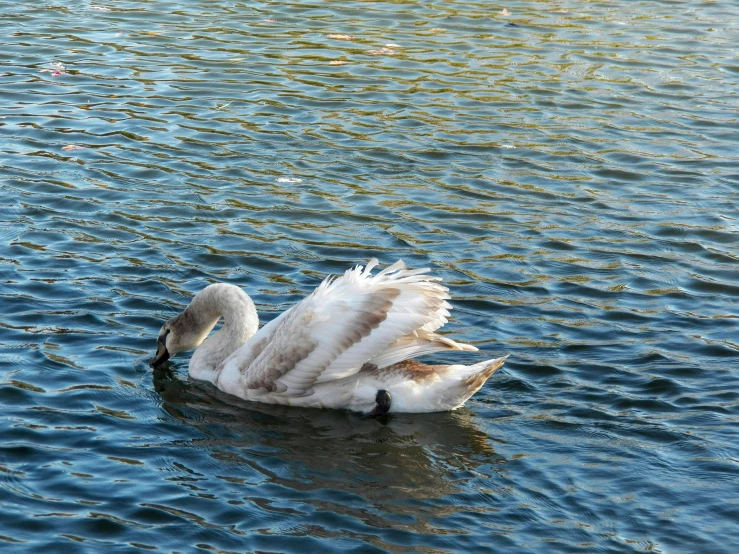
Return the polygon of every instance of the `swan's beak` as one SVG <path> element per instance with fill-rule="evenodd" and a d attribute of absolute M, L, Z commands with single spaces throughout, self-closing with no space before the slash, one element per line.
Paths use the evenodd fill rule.
<path fill-rule="evenodd" d="M 168 360 L 170 356 L 166 346 L 166 340 L 167 332 L 158 338 L 158 342 L 157 349 L 155 356 L 150 360 L 150 364 L 155 368 Z"/>

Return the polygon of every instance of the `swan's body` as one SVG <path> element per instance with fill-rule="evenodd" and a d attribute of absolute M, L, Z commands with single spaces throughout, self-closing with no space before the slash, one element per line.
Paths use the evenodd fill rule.
<path fill-rule="evenodd" d="M 345 409 L 365 413 L 381 411 L 402 412 L 433 412 L 459 408 L 503 363 L 505 358 L 491 359 L 471 366 L 455 365 L 428 366 L 411 360 L 419 355 L 448 350 L 477 351 L 475 347 L 450 340 L 435 333 L 448 319 L 447 289 L 436 282 L 441 279 L 426 275 L 428 269 L 409 271 L 401 261 L 375 275 L 369 273 L 378 261 L 373 260 L 365 268 L 357 266 L 335 280 L 327 279 L 308 297 L 258 330 L 258 316 L 253 302 L 239 287 L 226 284 L 212 284 L 197 294 L 183 313 L 170 320 L 161 329 L 155 365 L 180 352 L 197 348 L 190 361 L 189 372 L 192 377 L 211 381 L 221 390 L 247 400 L 294 406 Z M 220 330 L 206 338 L 222 316 L 223 324 Z"/>

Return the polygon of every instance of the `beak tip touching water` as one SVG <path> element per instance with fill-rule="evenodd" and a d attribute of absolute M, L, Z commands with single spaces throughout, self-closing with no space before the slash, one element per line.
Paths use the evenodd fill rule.
<path fill-rule="evenodd" d="M 153 368 L 160 366 L 170 358 L 170 354 L 167 347 L 167 337 L 170 333 L 172 329 L 166 329 L 166 331 L 160 334 L 157 340 L 157 348 L 155 356 L 148 361 Z"/>
<path fill-rule="evenodd" d="M 161 342 L 158 346 L 155 356 L 149 360 L 150 365 L 154 368 L 158 367 L 165 363 L 169 359 L 170 355 L 167 349 Z"/>

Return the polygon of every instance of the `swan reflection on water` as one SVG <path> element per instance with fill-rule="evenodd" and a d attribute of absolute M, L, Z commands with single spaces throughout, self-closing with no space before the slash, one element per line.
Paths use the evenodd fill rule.
<path fill-rule="evenodd" d="M 479 494 L 476 486 L 473 491 L 469 482 L 504 470 L 506 461 L 491 447 L 491 437 L 478 428 L 475 416 L 469 409 L 431 414 L 399 414 L 373 418 L 346 411 L 288 407 L 244 401 L 197 380 L 180 380 L 167 365 L 153 372 L 154 387 L 163 402 L 161 407 L 169 416 L 198 430 L 201 437 L 191 441 L 188 447 L 207 450 L 208 456 L 224 466 L 221 473 L 233 472 L 235 467 L 244 469 L 247 477 L 231 476 L 231 482 L 243 484 L 243 495 L 255 502 L 254 486 L 277 485 L 282 497 L 301 490 L 298 501 L 360 518 L 370 525 L 392 527 L 399 523 L 367 513 L 367 509 L 382 503 L 383 513 L 407 516 L 402 528 L 430 532 L 428 524 L 418 520 L 419 502 L 427 506 L 422 510 L 429 518 L 454 509 L 452 501 L 444 497 L 464 492 Z M 275 499 L 262 498 L 268 503 Z M 189 460 L 180 460 L 186 466 Z"/>

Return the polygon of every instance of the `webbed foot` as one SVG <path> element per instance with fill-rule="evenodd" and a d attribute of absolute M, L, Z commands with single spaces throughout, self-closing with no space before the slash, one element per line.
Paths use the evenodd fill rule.
<path fill-rule="evenodd" d="M 392 398 L 389 392 L 383 389 L 377 391 L 376 400 L 377 406 L 368 414 L 371 416 L 378 416 L 386 414 L 389 410 L 392 402 Z"/>

